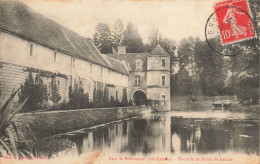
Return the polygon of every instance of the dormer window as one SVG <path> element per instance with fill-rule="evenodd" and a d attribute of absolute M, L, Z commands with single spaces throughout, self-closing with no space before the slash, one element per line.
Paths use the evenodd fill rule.
<path fill-rule="evenodd" d="M 166 60 L 164 59 L 162 59 L 162 67 L 166 67 Z"/>
<path fill-rule="evenodd" d="M 136 59 L 135 61 L 136 65 L 136 69 L 141 70 L 142 70 L 143 64 L 143 60 L 141 59 Z"/>

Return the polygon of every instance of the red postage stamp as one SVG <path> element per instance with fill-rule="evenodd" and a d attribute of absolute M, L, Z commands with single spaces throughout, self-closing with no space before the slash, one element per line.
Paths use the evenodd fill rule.
<path fill-rule="evenodd" d="M 221 40 L 223 45 L 243 40 L 249 39 L 254 37 L 255 35 L 253 24 L 250 15 L 250 11 L 249 9 L 247 0 L 229 0 L 227 1 L 223 1 L 215 4 L 214 9 L 216 14 L 218 25 L 220 32 L 221 36 Z"/>

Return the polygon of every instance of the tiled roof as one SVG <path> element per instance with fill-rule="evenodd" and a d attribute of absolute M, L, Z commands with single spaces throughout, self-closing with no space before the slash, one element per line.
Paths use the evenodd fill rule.
<path fill-rule="evenodd" d="M 128 74 L 128 72 L 124 66 L 124 63 L 123 65 L 122 61 L 119 60 L 108 56 L 106 55 L 104 55 L 104 58 L 106 58 L 113 68 L 113 69 L 117 70 L 121 70 L 123 72 L 121 73 Z"/>
<path fill-rule="evenodd" d="M 62 52 L 91 62 L 114 70 L 121 73 L 125 74 L 125 70 L 119 69 L 114 69 L 118 67 L 109 65 L 97 49 L 94 44 L 92 40 L 83 37 L 63 26 L 47 18 L 26 6 L 26 5 L 20 2 L 14 1 L 3 1 L 0 6 L 0 29 L 3 31 L 8 32 L 28 40 L 33 41 L 48 47 Z"/>
<path fill-rule="evenodd" d="M 142 70 L 145 71 L 147 68 L 147 57 L 151 55 L 150 53 L 128 53 L 124 54 L 105 54 L 108 56 L 113 58 L 118 59 L 122 61 L 124 60 L 125 61 L 128 63 L 129 63 L 130 68 L 133 72 L 136 68 L 136 59 L 142 59 L 144 63 L 143 62 L 143 66 Z"/>
<path fill-rule="evenodd" d="M 142 71 L 146 71 L 147 69 L 147 57 L 152 56 L 159 56 L 164 57 L 162 56 L 169 57 L 171 56 L 159 45 L 157 45 L 151 52 L 143 53 L 134 53 L 116 54 L 105 54 L 108 56 L 123 61 L 123 60 L 129 63 L 130 67 L 130 68 L 132 71 L 136 70 L 136 59 L 142 59 L 144 63 L 143 62 L 143 66 Z"/>

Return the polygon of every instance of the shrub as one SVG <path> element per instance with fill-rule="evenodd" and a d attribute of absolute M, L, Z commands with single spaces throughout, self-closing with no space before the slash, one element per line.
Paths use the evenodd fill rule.
<path fill-rule="evenodd" d="M 42 80 L 38 74 L 36 74 L 35 81 L 34 81 L 31 71 L 28 75 L 23 86 L 21 83 L 21 92 L 17 95 L 19 95 L 19 101 L 20 103 L 24 101 L 28 96 L 29 98 L 27 102 L 23 107 L 23 110 L 26 111 L 30 111 L 34 110 L 43 109 L 44 106 L 48 99 L 47 90 L 47 86 L 45 85 L 43 85 L 43 81 Z"/>
<path fill-rule="evenodd" d="M 89 103 L 89 96 L 87 92 L 85 95 L 84 90 L 81 85 L 81 81 L 80 83 L 75 82 L 74 84 L 74 88 L 72 90 L 72 88 L 70 85 L 69 92 L 69 100 L 68 104 L 69 108 L 74 109 L 76 109 L 89 108 L 90 104 Z"/>
<path fill-rule="evenodd" d="M 20 104 L 16 105 L 14 105 L 14 98 L 17 93 L 19 90 L 19 89 L 14 92 L 14 90 L 7 100 L 4 100 L 1 96 L 0 103 L 0 151 L 0 156 L 7 155 L 15 157 L 20 156 L 25 156 L 24 151 L 20 150 L 17 146 L 17 142 L 15 141 L 14 132 L 11 131 L 9 127 L 12 125 L 16 133 L 17 137 L 19 136 L 16 127 L 12 121 L 14 117 L 21 109 L 24 105 L 28 99 L 28 97 L 23 100 Z M 30 155 L 30 153 L 26 153 L 28 155 Z M 24 138 L 21 133 L 22 138 Z M 25 141 L 26 140 L 22 141 L 25 142 Z"/>
<path fill-rule="evenodd" d="M 49 99 L 53 102 L 54 106 L 57 106 L 58 103 L 61 99 L 61 97 L 59 93 L 59 86 L 57 85 L 56 78 L 52 78 L 50 88 L 51 86 L 51 90 L 50 94 Z"/>

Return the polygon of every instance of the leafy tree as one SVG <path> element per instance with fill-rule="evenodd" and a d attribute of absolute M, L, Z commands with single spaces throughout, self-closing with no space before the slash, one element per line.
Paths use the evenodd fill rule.
<path fill-rule="evenodd" d="M 197 38 L 191 38 L 191 37 L 187 39 L 183 39 L 178 47 L 179 66 L 178 79 L 177 77 L 178 83 L 178 88 L 181 94 L 199 94 L 201 89 L 204 95 L 209 95 L 213 96 L 216 95 L 223 94 L 224 80 L 225 82 L 227 72 L 224 66 L 224 57 L 216 53 L 208 46 L 206 41 L 201 41 Z M 220 45 L 218 42 L 219 40 L 213 38 L 211 41 L 212 44 Z"/>
<path fill-rule="evenodd" d="M 124 27 L 122 22 L 119 18 L 117 21 L 116 19 L 115 25 L 114 23 L 113 30 L 111 32 L 111 36 L 112 44 L 113 52 L 116 53 L 117 53 L 118 49 L 117 50 L 118 46 L 122 45 L 123 37 L 123 31 Z"/>
<path fill-rule="evenodd" d="M 223 94 L 224 80 L 225 82 L 227 71 L 225 65 L 224 57 L 214 52 L 208 45 L 205 41 L 196 40 L 194 50 L 194 55 L 195 69 L 197 74 L 199 74 L 200 82 L 200 87 L 202 90 L 203 94 L 213 96 Z M 211 42 L 217 45 L 220 45 L 220 42 L 218 38 L 213 38 Z"/>
<path fill-rule="evenodd" d="M 132 24 L 133 23 L 128 23 L 128 24 L 124 32 L 123 33 L 123 40 L 122 44 L 126 46 L 126 49 L 127 53 L 137 53 L 144 52 L 144 45 L 142 41 L 142 39 L 139 33 L 138 32 L 137 27 Z"/>
<path fill-rule="evenodd" d="M 112 49 L 111 34 L 110 29 L 108 25 L 103 23 L 98 23 L 96 27 L 96 30 L 93 37 L 94 37 L 94 43 L 96 46 L 100 51 L 100 52 L 105 54 L 108 53 L 112 53 Z"/>

